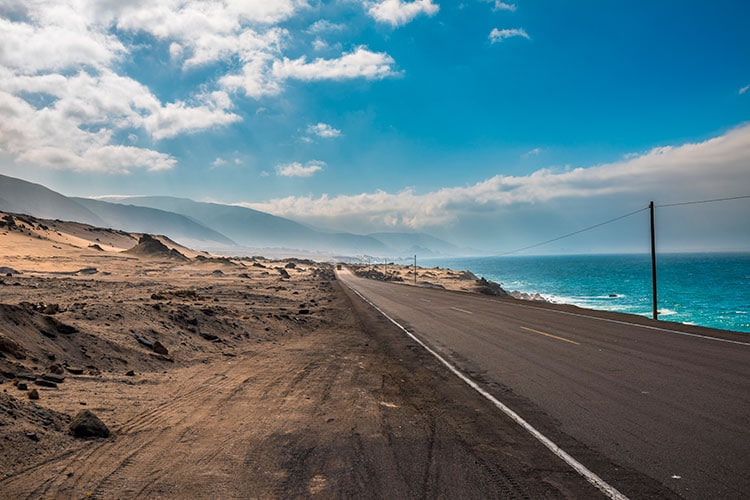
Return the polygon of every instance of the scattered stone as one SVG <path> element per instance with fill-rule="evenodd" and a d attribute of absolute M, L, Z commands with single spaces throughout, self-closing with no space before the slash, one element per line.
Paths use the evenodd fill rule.
<path fill-rule="evenodd" d="M 54 388 L 58 388 L 57 383 L 48 380 L 40 379 L 35 381 L 35 384 L 43 387 Z"/>
<path fill-rule="evenodd" d="M 92 275 L 98 273 L 98 272 L 97 268 L 93 267 L 85 267 L 76 272 L 81 275 Z"/>
<path fill-rule="evenodd" d="M 287 279 L 291 277 L 290 276 L 286 269 L 282 268 L 277 268 L 280 274 L 283 279 Z"/>
<path fill-rule="evenodd" d="M 308 309 L 300 309 L 298 312 L 299 315 L 306 315 L 310 314 L 310 310 Z"/>
<path fill-rule="evenodd" d="M 510 294 L 506 291 L 498 284 L 494 282 L 487 280 L 485 278 L 481 278 L 476 281 L 476 292 L 487 295 L 501 297 L 505 297 L 509 298 Z"/>
<path fill-rule="evenodd" d="M 48 369 L 50 373 L 60 375 L 64 373 L 64 369 L 62 365 L 55 363 L 57 364 L 54 364 L 50 365 Z"/>
<path fill-rule="evenodd" d="M 460 272 L 457 277 L 460 280 L 470 281 L 474 281 L 478 280 L 478 277 L 473 273 L 469 271 L 465 270 Z"/>
<path fill-rule="evenodd" d="M 32 400 L 38 400 L 40 396 L 38 390 L 34 388 L 34 389 L 29 390 L 27 394 L 29 399 Z"/>
<path fill-rule="evenodd" d="M 219 339 L 219 337 L 215 335 L 201 332 L 200 335 L 203 338 L 209 341 L 218 341 Z"/>
<path fill-rule="evenodd" d="M 286 270 L 287 269 L 294 269 L 296 268 L 296 264 L 294 262 L 290 262 L 285 265 Z"/>
<path fill-rule="evenodd" d="M 27 438 L 35 442 L 37 442 L 39 441 L 39 437 L 38 436 L 35 432 L 27 431 L 24 433 Z"/>
<path fill-rule="evenodd" d="M 83 374 L 84 371 L 83 368 L 70 366 L 66 366 L 65 368 L 68 372 L 72 374 L 79 375 Z"/>
<path fill-rule="evenodd" d="M 26 383 L 24 382 L 19 382 L 16 387 L 17 387 L 18 390 L 24 391 L 28 390 L 28 387 Z"/>
<path fill-rule="evenodd" d="M 135 372 L 133 370 L 129 370 L 129 371 L 125 373 L 125 375 L 131 377 L 135 376 Z"/>
<path fill-rule="evenodd" d="M 135 336 L 135 338 L 139 343 L 148 348 L 151 349 L 153 348 L 153 342 L 143 337 L 139 336 Z"/>
<path fill-rule="evenodd" d="M 57 383 L 63 383 L 65 379 L 65 377 L 60 375 L 54 374 L 42 374 L 42 379 L 50 382 Z"/>
<path fill-rule="evenodd" d="M 162 343 L 157 340 L 158 341 L 154 341 L 151 348 L 155 353 L 160 354 L 166 356 L 168 355 L 168 350 Z"/>
<path fill-rule="evenodd" d="M 12 339 L 0 333 L 0 353 L 8 354 L 20 360 L 25 359 L 24 349 L 16 342 Z"/>
<path fill-rule="evenodd" d="M 103 437 L 105 438 L 109 436 L 109 430 L 105 424 L 92 412 L 88 410 L 83 410 L 74 417 L 69 428 L 73 436 L 80 438 L 92 438 Z"/>

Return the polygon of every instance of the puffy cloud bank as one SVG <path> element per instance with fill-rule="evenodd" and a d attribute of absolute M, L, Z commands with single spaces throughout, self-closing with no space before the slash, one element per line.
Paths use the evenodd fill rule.
<path fill-rule="evenodd" d="M 158 151 L 158 141 L 228 125 L 242 120 L 232 103 L 236 92 L 254 99 L 282 94 L 286 82 L 385 78 L 396 74 L 393 57 L 361 46 L 331 58 L 288 57 L 284 55 L 293 35 L 280 25 L 310 7 L 305 0 L 165 0 L 120 2 L 93 0 L 3 0 L 0 9 L 0 150 L 18 161 L 59 169 L 124 173 L 135 169 L 160 170 L 173 168 L 177 159 Z M 177 99 L 162 100 L 154 90 L 122 69 L 145 50 L 165 69 L 190 74 L 214 64 L 211 80 L 200 82 Z M 318 22 L 313 25 L 316 32 L 334 29 L 335 25 Z"/>
<path fill-rule="evenodd" d="M 431 230 L 472 224 L 475 218 L 495 217 L 498 221 L 506 214 L 517 211 L 554 208 L 558 213 L 581 202 L 588 207 L 610 207 L 616 212 L 644 206 L 653 199 L 663 203 L 749 195 L 748 168 L 750 161 L 750 124 L 703 142 L 656 148 L 643 154 L 629 155 L 625 160 L 585 168 L 543 169 L 526 176 L 510 176 L 498 175 L 469 186 L 447 187 L 432 192 L 422 193 L 409 189 L 393 193 L 378 191 L 353 195 L 294 196 L 247 205 L 256 209 L 316 224 L 341 227 L 360 232 L 383 230 Z M 736 206 L 750 217 L 750 202 Z M 598 221 L 604 216 L 593 211 L 591 220 Z M 586 225 L 587 221 L 579 221 L 576 226 Z"/>

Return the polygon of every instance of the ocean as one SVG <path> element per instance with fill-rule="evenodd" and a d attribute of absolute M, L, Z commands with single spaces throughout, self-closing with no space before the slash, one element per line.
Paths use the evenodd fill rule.
<path fill-rule="evenodd" d="M 572 304 L 591 309 L 614 311 L 652 317 L 651 259 L 649 254 L 639 255 L 506 256 L 502 257 L 424 259 L 417 263 L 423 267 L 443 267 L 458 270 L 469 270 L 478 276 L 500 283 L 505 290 L 540 294 L 551 302 Z M 705 254 L 663 254 L 657 256 L 658 309 L 660 319 L 682 323 L 750 333 L 750 253 Z"/>

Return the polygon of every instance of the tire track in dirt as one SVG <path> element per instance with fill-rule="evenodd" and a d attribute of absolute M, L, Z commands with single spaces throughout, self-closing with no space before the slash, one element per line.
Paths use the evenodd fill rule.
<path fill-rule="evenodd" d="M 371 498 L 504 498 L 597 497 L 597 492 L 544 449 L 502 419 L 486 401 L 472 393 L 391 327 L 355 305 L 340 291 L 329 307 L 330 325 L 257 346 L 252 352 L 172 371 L 158 387 L 163 397 L 114 427 L 113 438 L 82 443 L 75 451 L 0 481 L 0 489 L 11 497 L 100 498 L 169 497 L 173 498 L 322 497 Z"/>

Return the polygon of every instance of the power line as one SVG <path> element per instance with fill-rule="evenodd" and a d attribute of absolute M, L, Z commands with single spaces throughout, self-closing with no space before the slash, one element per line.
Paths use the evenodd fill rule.
<path fill-rule="evenodd" d="M 684 202 L 674 203 L 668 204 L 656 205 L 657 208 L 671 207 L 680 206 L 700 204 L 727 201 L 743 199 L 750 199 L 750 195 L 742 195 L 744 196 L 739 196 L 723 198 L 695 201 Z"/>
<path fill-rule="evenodd" d="M 635 211 L 597 224 L 548 240 L 512 251 L 504 253 L 498 255 L 498 257 L 504 256 L 538 247 L 576 235 L 629 217 L 644 211 L 649 210 L 649 207 L 645 207 Z"/>
<path fill-rule="evenodd" d="M 649 210 L 649 207 L 645 207 L 635 211 L 591 226 L 544 241 L 508 252 L 497 255 L 499 257 L 509 255 L 538 247 L 567 238 L 596 228 L 612 223 L 637 214 L 644 211 Z M 703 200 L 673 203 L 667 204 L 655 205 L 656 208 L 662 208 L 720 202 L 744 199 L 750 199 L 750 194 L 740 196 Z"/>

